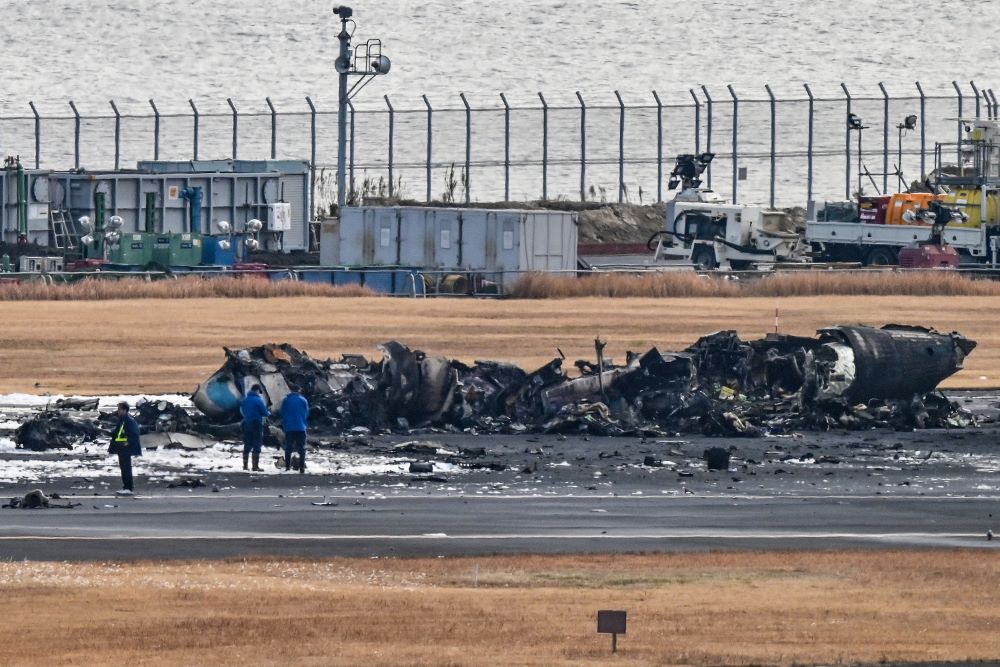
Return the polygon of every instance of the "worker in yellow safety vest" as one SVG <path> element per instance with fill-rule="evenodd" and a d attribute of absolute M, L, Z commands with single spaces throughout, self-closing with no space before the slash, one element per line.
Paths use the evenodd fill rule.
<path fill-rule="evenodd" d="M 117 421 L 112 431 L 112 436 L 109 448 L 109 454 L 117 454 L 120 468 L 123 487 L 121 491 L 117 492 L 118 495 L 133 495 L 134 489 L 132 466 L 132 456 L 142 456 L 139 426 L 135 420 L 129 413 L 129 406 L 127 402 L 119 402 L 116 412 Z"/>

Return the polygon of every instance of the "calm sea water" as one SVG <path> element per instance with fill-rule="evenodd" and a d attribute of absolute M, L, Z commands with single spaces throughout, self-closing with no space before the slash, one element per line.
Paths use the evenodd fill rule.
<path fill-rule="evenodd" d="M 384 107 L 382 95 L 388 94 L 397 108 L 423 109 L 422 93 L 437 107 L 459 107 L 458 92 L 465 92 L 474 106 L 498 106 L 501 90 L 514 105 L 536 104 L 541 90 L 552 105 L 576 105 L 575 90 L 593 105 L 614 105 L 616 88 L 627 102 L 650 104 L 654 88 L 665 102 L 689 103 L 688 89 L 705 84 L 717 100 L 727 100 L 726 84 L 732 84 L 741 96 L 762 99 L 768 82 L 779 97 L 803 97 L 802 82 L 809 82 L 818 97 L 840 97 L 839 82 L 846 81 L 855 95 L 877 95 L 880 80 L 893 95 L 915 94 L 914 81 L 921 80 L 927 93 L 952 93 L 951 81 L 958 80 L 970 95 L 968 81 L 995 86 L 995 31 L 1000 22 L 1000 3 L 995 0 L 918 0 L 792 1 L 648 0 L 581 2 L 550 0 L 480 0 L 473 2 L 434 0 L 384 0 L 354 3 L 357 41 L 378 36 L 393 62 L 392 73 L 371 84 L 358 98 L 358 108 Z M 4 45 L 0 118 L 29 114 L 27 100 L 34 100 L 42 114 L 68 115 L 67 99 L 74 99 L 83 113 L 110 113 L 107 100 L 114 99 L 124 113 L 146 113 L 153 97 L 163 112 L 188 110 L 187 99 L 195 99 L 203 113 L 228 113 L 227 96 L 243 111 L 262 111 L 268 95 L 280 110 L 304 110 L 307 94 L 324 110 L 336 107 L 336 78 L 333 71 L 338 27 L 330 2 L 307 0 L 0 0 L 0 39 Z M 413 164 L 410 195 L 422 195 L 418 121 L 413 117 L 413 140 L 400 139 L 400 161 Z M 565 133 L 564 161 L 573 161 L 576 138 L 569 136 L 577 115 L 554 120 L 554 142 Z M 462 132 L 437 142 L 442 161 L 461 159 Z M 553 190 L 578 191 L 576 172 L 568 164 L 553 176 Z M 514 173 L 514 194 L 537 195 L 537 173 L 530 176 Z M 476 198 L 496 197 L 500 175 L 478 176 Z M 841 146 L 842 111 L 830 112 L 829 150 Z M 538 153 L 536 120 L 518 132 L 534 142 L 522 150 L 526 160 Z M 21 153 L 27 126 L 17 131 L 0 128 L 0 143 L 14 141 Z M 616 132 L 590 141 L 613 160 Z M 129 159 L 150 157 L 129 133 L 126 138 Z M 842 179 L 832 164 L 816 168 L 838 190 Z M 590 178 L 613 189 L 616 173 L 597 169 Z M 747 137 L 748 148 L 760 152 L 767 140 L 765 127 L 759 136 Z M 651 189 L 648 164 L 632 185 Z M 62 140 L 47 150 L 64 161 L 69 154 Z M 322 161 L 330 162 L 330 131 L 324 130 Z M 181 157 L 190 147 L 166 146 L 167 157 Z M 374 148 L 357 158 L 375 170 Z M 648 144 L 649 117 L 640 136 L 629 141 Z M 440 129 L 460 128 L 463 119 L 458 114 Z M 229 143 L 220 124 L 217 153 Z M 496 138 L 490 140 L 490 159 L 496 160 Z M 934 122 L 953 112 L 942 105 Z M 767 117 L 763 106 L 748 119 Z M 785 181 L 802 181 L 784 169 Z M 865 116 L 881 114 L 876 105 Z M 763 167 L 751 170 L 751 181 Z"/>

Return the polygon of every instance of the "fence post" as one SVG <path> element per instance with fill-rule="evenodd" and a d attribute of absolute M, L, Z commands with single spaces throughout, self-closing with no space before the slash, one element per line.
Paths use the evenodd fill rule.
<path fill-rule="evenodd" d="M 812 200 L 814 172 L 814 161 L 813 157 L 814 149 L 814 97 L 808 84 L 803 84 L 808 98 L 807 147 L 807 206 Z"/>
<path fill-rule="evenodd" d="M 198 161 L 199 155 L 199 126 L 200 116 L 196 106 L 192 99 L 189 99 L 189 104 L 193 112 L 193 159 Z"/>
<path fill-rule="evenodd" d="M 29 101 L 29 105 L 32 111 L 34 118 L 35 159 L 35 168 L 40 170 L 40 149 L 41 141 L 40 137 L 41 133 L 41 118 L 33 101 Z"/>
<path fill-rule="evenodd" d="M 312 211 L 316 211 L 315 189 L 316 173 L 317 141 L 317 114 L 315 105 L 309 96 L 306 96 L 306 101 L 310 109 L 311 123 L 310 183 L 310 201 Z"/>
<path fill-rule="evenodd" d="M 432 175 L 432 118 L 433 110 L 426 94 L 422 94 L 422 98 L 425 104 L 427 112 L 427 126 L 426 149 L 426 202 L 432 201 L 431 185 Z"/>
<path fill-rule="evenodd" d="M 227 102 L 232 112 L 232 154 L 233 160 L 236 160 L 238 156 L 238 112 L 231 98 L 227 98 Z"/>
<path fill-rule="evenodd" d="M 70 99 L 69 103 L 75 118 L 74 141 L 74 161 L 75 169 L 80 169 L 80 145 L 81 123 L 81 118 L 74 102 Z"/>
<path fill-rule="evenodd" d="M 975 99 L 975 115 L 976 119 L 980 118 L 981 111 L 980 92 L 978 88 L 975 84 L 973 80 L 970 80 L 969 83 L 973 91 Z"/>
<path fill-rule="evenodd" d="M 688 89 L 694 103 L 694 123 L 695 145 L 695 154 L 700 153 L 700 117 L 701 103 L 693 89 Z"/>
<path fill-rule="evenodd" d="M 663 131 L 662 112 L 663 106 L 660 97 L 655 89 L 652 92 L 657 108 L 657 203 L 662 202 L 663 164 Z"/>
<path fill-rule="evenodd" d="M 389 117 L 388 118 L 388 173 L 389 181 L 388 190 L 390 198 L 394 196 L 394 109 L 387 94 L 383 96 L 387 105 Z"/>
<path fill-rule="evenodd" d="M 619 179 L 618 198 L 620 203 L 624 202 L 626 188 L 624 180 L 624 148 L 625 126 L 625 106 L 622 97 L 617 89 L 614 93 L 618 101 L 620 110 L 619 121 L 619 158 L 618 163 Z"/>
<path fill-rule="evenodd" d="M 921 137 L 920 146 L 920 165 L 921 179 L 926 177 L 926 171 L 925 150 L 926 142 L 925 119 L 925 104 L 926 98 L 920 82 L 918 80 L 915 84 L 918 91 L 920 102 L 920 133 Z"/>
<path fill-rule="evenodd" d="M 988 91 L 989 95 L 992 99 L 993 114 L 993 118 L 996 119 L 1000 116 L 1000 109 L 998 109 L 998 102 L 995 93 L 991 87 Z"/>
<path fill-rule="evenodd" d="M 580 136 L 581 140 L 580 147 L 580 196 L 581 202 L 586 201 L 586 106 L 584 101 L 580 92 L 576 90 L 576 96 L 580 104 L 581 115 L 580 120 Z"/>
<path fill-rule="evenodd" d="M 732 192 L 733 204 L 738 204 L 738 104 L 738 99 L 733 87 L 730 83 L 727 87 L 732 98 L 733 108 L 732 148 Z"/>
<path fill-rule="evenodd" d="M 350 98 L 347 102 L 350 116 L 349 122 L 350 128 L 349 127 L 350 137 L 349 164 L 348 171 L 349 193 L 353 193 L 356 204 L 360 203 L 356 190 L 355 173 L 355 108 Z M 348 200 L 352 197 L 349 195 Z"/>
<path fill-rule="evenodd" d="M 775 206 L 776 159 L 776 99 L 768 83 L 764 86 L 769 97 L 770 111 L 770 180 L 769 205 L 772 210 Z"/>
<path fill-rule="evenodd" d="M 154 160 L 159 160 L 160 136 L 160 115 L 153 99 L 149 99 L 149 103 L 153 111 L 154 117 Z"/>
<path fill-rule="evenodd" d="M 544 201 L 548 199 L 547 195 L 548 191 L 547 185 L 548 157 L 548 106 L 542 93 L 539 90 L 538 95 L 541 102 L 543 114 L 542 153 L 542 200 Z"/>
<path fill-rule="evenodd" d="M 120 113 L 114 100 L 109 100 L 109 103 L 113 110 L 115 118 L 115 131 L 114 135 L 115 151 L 115 159 L 114 163 L 116 172 L 120 167 L 120 141 L 121 119 Z"/>
<path fill-rule="evenodd" d="M 504 93 L 500 92 L 500 96 L 504 106 L 505 129 L 504 136 L 504 201 L 510 201 L 510 110 L 510 106 Z"/>
<path fill-rule="evenodd" d="M 463 91 L 460 96 L 465 108 L 466 116 L 465 169 L 464 185 L 465 193 L 465 204 L 471 203 L 471 108 Z"/>
<path fill-rule="evenodd" d="M 958 123 L 957 134 L 956 155 L 957 163 L 959 167 L 959 173 L 962 174 L 961 160 L 962 123 Z M 953 80 L 953 86 L 957 94 L 958 117 L 962 119 L 963 113 L 963 95 L 959 85 Z"/>
<path fill-rule="evenodd" d="M 879 82 L 879 87 L 883 95 L 884 102 L 883 125 L 883 183 L 882 194 L 887 194 L 888 188 L 888 155 L 889 147 L 888 143 L 889 139 L 889 109 L 890 99 L 883 82 Z"/>
<path fill-rule="evenodd" d="M 272 161 L 276 159 L 277 115 L 276 110 L 269 96 L 265 100 L 270 110 L 271 122 L 271 149 L 270 153 Z"/>
<path fill-rule="evenodd" d="M 846 101 L 846 113 L 844 125 L 845 131 L 845 199 L 851 199 L 851 180 L 850 176 L 851 164 L 851 148 L 850 125 L 845 121 L 850 117 L 852 110 L 852 98 L 847 88 L 845 83 L 841 82 L 841 87 L 845 95 Z"/>
<path fill-rule="evenodd" d="M 708 91 L 706 86 L 702 84 L 701 88 L 706 100 L 706 113 L 707 117 L 706 134 L 706 152 L 712 153 L 713 116 L 713 100 Z M 707 185 L 710 190 L 712 186 L 712 164 L 710 161 L 707 168 Z"/>

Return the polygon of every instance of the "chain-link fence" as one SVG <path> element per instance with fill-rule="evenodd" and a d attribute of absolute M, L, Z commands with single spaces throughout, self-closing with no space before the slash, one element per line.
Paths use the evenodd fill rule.
<path fill-rule="evenodd" d="M 688 99 L 663 100 L 654 90 L 645 102 L 627 101 L 617 92 L 599 101 L 576 95 L 575 104 L 551 104 L 541 92 L 531 104 L 512 105 L 502 93 L 493 105 L 473 105 L 463 94 L 449 104 L 423 98 L 423 106 L 398 109 L 386 95 L 383 106 L 350 107 L 348 119 L 348 186 L 353 201 L 375 196 L 460 202 L 554 199 L 648 203 L 669 198 L 665 183 L 677 153 L 712 152 L 716 154 L 704 182 L 734 202 L 781 206 L 804 205 L 809 199 L 844 199 L 861 189 L 866 193 L 890 191 L 926 175 L 933 167 L 935 145 L 960 140 L 959 117 L 998 118 L 998 101 L 992 89 L 954 82 L 950 94 L 926 94 L 918 82 L 911 91 L 888 91 L 880 83 L 878 96 L 856 96 L 843 83 L 837 96 L 816 96 L 807 84 L 793 95 L 765 86 L 764 92 L 692 88 Z M 301 159 L 313 165 L 313 202 L 322 209 L 334 200 L 336 192 L 337 113 L 305 99 L 299 109 L 278 108 L 268 99 L 253 109 L 229 100 L 206 111 L 193 101 L 164 112 L 150 99 L 148 113 L 122 113 L 113 101 L 99 112 L 69 102 L 64 113 L 47 113 L 28 103 L 29 115 L 0 118 L 0 149 L 40 168 L 101 170 L 133 167 L 138 160 L 247 159 Z M 861 128 L 848 128 L 848 113 L 861 119 Z M 905 117 L 916 115 L 908 128 Z"/>

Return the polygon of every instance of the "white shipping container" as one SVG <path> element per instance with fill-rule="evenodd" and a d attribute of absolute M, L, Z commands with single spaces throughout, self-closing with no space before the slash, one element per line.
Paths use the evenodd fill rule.
<path fill-rule="evenodd" d="M 532 271 L 571 271 L 577 268 L 577 220 L 575 214 L 560 211 L 421 207 L 356 207 L 345 209 L 339 225 L 324 226 L 321 242 L 321 263 L 326 266 L 375 266 L 392 265 L 422 268 L 428 270 L 456 270 L 494 273 L 509 272 L 504 283 L 517 278 L 516 273 Z"/>

